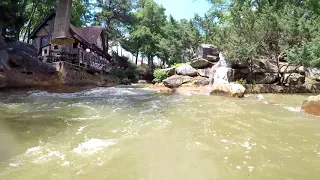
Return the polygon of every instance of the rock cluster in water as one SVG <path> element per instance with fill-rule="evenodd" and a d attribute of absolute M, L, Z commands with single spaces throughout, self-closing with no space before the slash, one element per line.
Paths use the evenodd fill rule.
<path fill-rule="evenodd" d="M 185 63 L 175 68 L 167 68 L 162 70 L 166 72 L 168 78 L 162 81 L 164 85 L 168 88 L 175 89 L 180 87 L 184 85 L 185 90 L 190 91 L 190 87 L 194 86 L 194 90 L 204 92 L 208 91 L 204 89 L 197 89 L 197 87 L 207 87 L 212 92 L 209 94 L 220 95 L 225 95 L 235 97 L 244 97 L 245 88 L 239 84 L 229 84 L 229 82 L 233 80 L 232 77 L 233 76 L 231 68 L 227 66 L 227 63 L 225 59 L 215 46 L 205 44 L 200 46 L 198 50 L 197 55 L 189 64 Z"/>

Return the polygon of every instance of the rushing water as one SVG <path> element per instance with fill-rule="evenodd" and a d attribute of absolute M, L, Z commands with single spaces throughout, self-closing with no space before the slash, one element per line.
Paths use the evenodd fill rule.
<path fill-rule="evenodd" d="M 217 66 L 216 71 L 214 75 L 214 84 L 225 84 L 229 83 L 229 77 L 228 77 L 231 71 L 231 68 L 229 67 L 228 66 L 225 58 L 223 54 L 221 52 L 219 55 L 219 62 L 215 65 Z"/>
<path fill-rule="evenodd" d="M 160 94 L 146 89 L 118 87 L 114 88 L 96 88 L 76 93 L 49 93 L 42 91 L 14 94 L 6 93 L 0 95 L 0 179 L 21 179 L 25 180 L 44 179 L 90 179 L 127 180 L 201 180 L 234 179 L 240 180 L 299 179 L 316 180 L 320 179 L 320 118 L 304 114 L 298 107 L 307 95 L 250 95 L 242 99 L 211 96 L 191 96 Z"/>

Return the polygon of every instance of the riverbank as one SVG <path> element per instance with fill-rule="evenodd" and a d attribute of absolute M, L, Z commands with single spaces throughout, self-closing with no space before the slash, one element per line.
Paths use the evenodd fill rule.
<path fill-rule="evenodd" d="M 90 74 L 83 70 L 71 69 L 67 72 L 63 73 L 64 72 L 57 72 L 53 74 L 32 73 L 32 74 L 21 73 L 20 71 L 14 69 L 10 69 L 9 71 L 0 72 L 0 91 L 8 91 L 10 90 L 23 91 L 27 89 L 37 89 L 41 90 L 45 89 L 50 91 L 65 92 L 75 92 L 79 90 L 85 89 L 89 87 L 108 87 L 113 86 L 117 84 L 111 76 L 107 75 L 102 76 L 98 75 Z"/>

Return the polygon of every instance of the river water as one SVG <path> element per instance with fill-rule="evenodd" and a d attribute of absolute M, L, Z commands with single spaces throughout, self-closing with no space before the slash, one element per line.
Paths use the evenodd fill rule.
<path fill-rule="evenodd" d="M 254 179 L 264 180 L 277 179 L 292 180 L 299 179 L 316 180 L 320 179 L 320 118 L 305 114 L 298 108 L 307 95 L 280 95 L 270 94 L 262 96 L 250 95 L 242 99 L 213 96 L 196 95 L 190 96 L 174 94 L 162 94 L 147 89 L 132 87 L 114 87 L 110 88 L 95 88 L 75 93 L 50 93 L 43 91 L 32 91 L 25 93 L 0 93 L 0 179 L 21 179 L 25 180 L 46 179 L 97 179 L 120 180 L 209 180 L 232 179 L 243 180 Z"/>

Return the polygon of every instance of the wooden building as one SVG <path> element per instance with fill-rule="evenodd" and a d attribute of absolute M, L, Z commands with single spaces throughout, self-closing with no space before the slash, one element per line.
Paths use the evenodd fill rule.
<path fill-rule="evenodd" d="M 56 12 L 52 10 L 35 29 L 30 35 L 31 43 L 37 48 L 38 52 L 38 56 L 45 62 L 49 62 L 66 61 L 70 63 L 88 68 L 89 67 L 93 67 L 99 69 L 103 68 L 107 64 L 111 57 L 107 52 L 105 46 L 104 31 L 102 27 L 82 27 L 78 28 L 70 24 L 69 32 L 74 40 L 74 43 L 70 45 L 59 45 L 51 43 L 54 27 Z"/>

